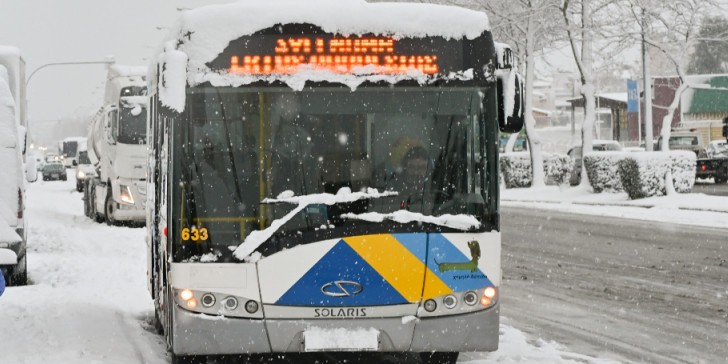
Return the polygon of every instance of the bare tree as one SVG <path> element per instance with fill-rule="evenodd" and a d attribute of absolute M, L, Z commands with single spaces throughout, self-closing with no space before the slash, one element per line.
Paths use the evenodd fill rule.
<path fill-rule="evenodd" d="M 552 44 L 556 40 L 554 29 L 558 13 L 558 0 L 479 0 L 477 4 L 490 15 L 495 37 L 509 44 L 519 57 L 524 65 L 525 71 L 525 104 L 524 112 L 526 119 L 526 130 L 530 146 L 532 173 L 532 187 L 545 186 L 542 149 L 542 140 L 535 127 L 535 120 L 533 116 L 533 88 L 535 76 L 536 53 L 545 47 Z"/>
<path fill-rule="evenodd" d="M 675 110 L 679 105 L 682 94 L 687 89 L 698 85 L 691 85 L 686 73 L 690 52 L 702 38 L 699 31 L 702 19 L 709 15 L 711 11 L 718 9 L 718 3 L 714 0 L 674 0 L 667 2 L 659 0 L 625 0 L 631 16 L 634 21 L 642 25 L 639 33 L 632 33 L 633 38 L 638 39 L 644 34 L 644 41 L 650 46 L 660 51 L 670 62 L 673 66 L 680 83 L 663 119 L 661 133 L 662 140 L 661 147 L 663 151 L 669 150 L 669 141 L 671 130 L 671 124 Z"/>

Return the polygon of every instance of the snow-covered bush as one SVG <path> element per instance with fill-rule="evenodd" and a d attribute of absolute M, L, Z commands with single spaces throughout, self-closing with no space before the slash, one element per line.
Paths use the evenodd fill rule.
<path fill-rule="evenodd" d="M 604 191 L 609 192 L 619 192 L 623 190 L 618 168 L 619 162 L 629 155 L 629 153 L 623 152 L 593 152 L 587 154 L 583 157 L 583 161 L 590 184 L 596 193 L 600 193 Z"/>
<path fill-rule="evenodd" d="M 670 152 L 650 152 L 629 154 L 619 162 L 619 173 L 622 184 L 631 199 L 636 199 L 653 196 L 665 195 L 670 192 L 665 181 L 669 171 L 672 178 L 672 184 L 676 192 L 685 193 L 690 192 L 695 181 L 696 155 L 689 151 L 672 151 Z"/>
<path fill-rule="evenodd" d="M 567 184 L 572 171 L 574 162 L 572 158 L 564 154 L 552 154 L 545 159 L 546 175 L 557 185 Z"/>
<path fill-rule="evenodd" d="M 531 159 L 529 152 L 515 152 L 513 153 L 502 153 L 500 156 L 500 170 L 502 178 L 506 188 L 515 188 L 530 187 L 532 182 Z M 544 171 L 548 180 L 560 185 L 567 182 L 573 165 L 571 158 L 565 155 L 557 154 L 544 153 Z"/>
<path fill-rule="evenodd" d="M 502 153 L 500 156 L 500 171 L 506 188 L 516 188 L 529 187 L 531 184 L 532 175 L 531 170 L 531 162 L 529 152 L 516 152 L 512 153 Z"/>

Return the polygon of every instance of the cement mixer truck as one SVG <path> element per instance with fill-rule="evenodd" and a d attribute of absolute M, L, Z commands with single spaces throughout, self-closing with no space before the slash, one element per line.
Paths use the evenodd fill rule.
<path fill-rule="evenodd" d="M 147 169 L 146 154 L 146 67 L 109 66 L 107 77 L 104 104 L 94 117 L 88 134 L 88 156 L 96 171 L 96 177 L 86 181 L 84 188 L 84 209 L 87 216 L 98 222 L 105 222 L 112 225 L 124 222 L 141 224 L 145 222 L 146 178 Z"/>

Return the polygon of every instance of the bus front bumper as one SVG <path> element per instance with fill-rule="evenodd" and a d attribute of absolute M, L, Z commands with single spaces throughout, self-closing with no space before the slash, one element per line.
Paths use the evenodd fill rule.
<path fill-rule="evenodd" d="M 246 354 L 280 352 L 305 352 L 304 331 L 312 328 L 323 329 L 339 329 L 356 330 L 373 328 L 379 332 L 377 352 L 423 352 L 442 351 L 455 352 L 494 351 L 498 349 L 499 333 L 499 304 L 486 310 L 466 314 L 405 321 L 400 317 L 391 318 L 311 320 L 276 319 L 272 320 L 229 318 L 195 313 L 187 311 L 175 305 L 172 332 L 174 336 L 172 352 L 179 355 L 199 355 Z"/>

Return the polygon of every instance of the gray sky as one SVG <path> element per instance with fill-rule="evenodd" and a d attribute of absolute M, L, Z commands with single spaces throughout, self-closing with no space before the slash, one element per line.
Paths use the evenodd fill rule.
<path fill-rule="evenodd" d="M 27 64 L 26 77 L 39 66 L 47 63 L 103 60 L 107 56 L 113 55 L 117 63 L 133 65 L 147 65 L 149 58 L 166 33 L 166 28 L 158 31 L 157 27 L 170 27 L 179 14 L 178 8 L 193 8 L 209 4 L 233 2 L 232 0 L 7 0 L 0 0 L 0 44 L 19 47 Z M 28 89 L 29 120 L 31 132 L 41 139 L 46 139 L 53 129 L 58 129 L 58 119 L 92 114 L 101 106 L 105 73 L 104 65 L 85 65 L 81 66 L 60 66 L 44 68 L 34 75 Z"/>

